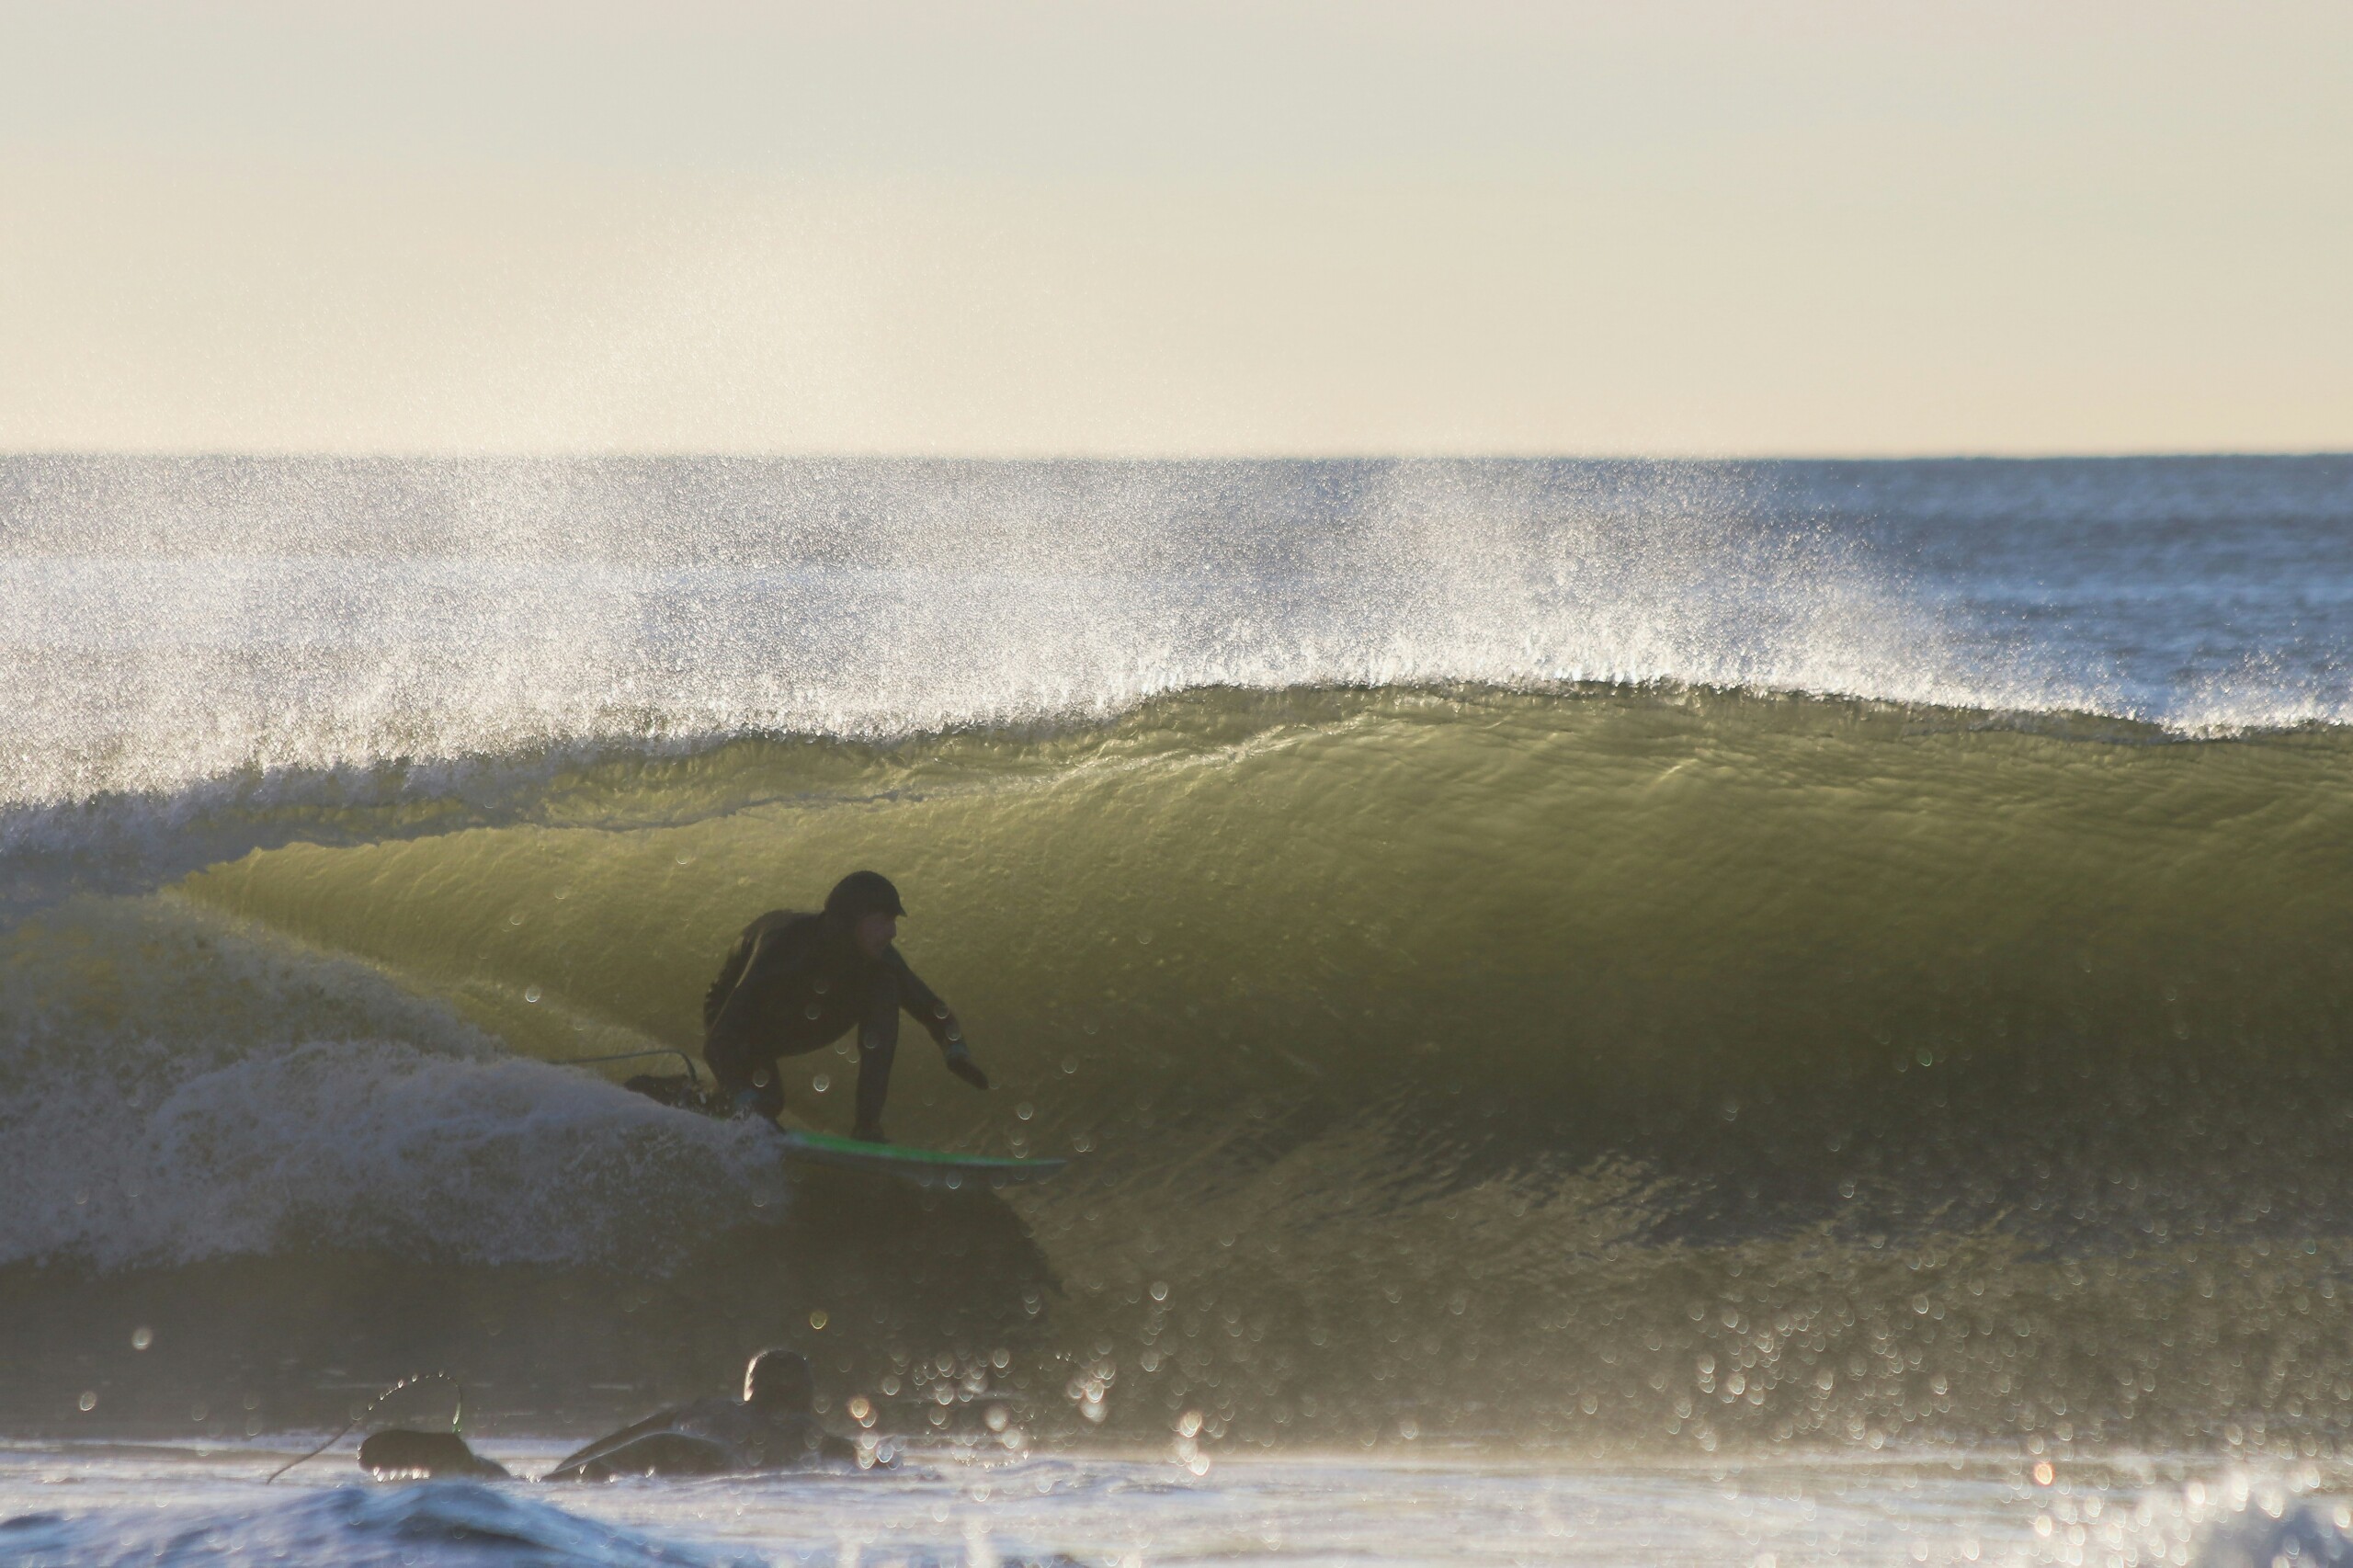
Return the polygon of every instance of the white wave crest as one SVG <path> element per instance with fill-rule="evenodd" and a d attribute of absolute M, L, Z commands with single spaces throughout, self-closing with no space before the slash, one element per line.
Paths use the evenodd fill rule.
<path fill-rule="evenodd" d="M 666 1265 L 714 1227 L 777 1215 L 786 1197 L 777 1163 L 752 1125 L 718 1122 L 668 1109 L 585 1072 L 511 1056 L 437 1005 L 405 995 L 357 963 L 270 948 L 161 899 L 135 911 L 77 905 L 70 921 L 14 932 L 1 994 L 15 1027 L 0 1043 L 0 1263 L 67 1259 L 107 1270 L 326 1247 L 457 1262 Z M 303 1027 L 376 1031 L 304 1034 Z M 102 958 L 74 961 L 95 940 Z"/>
<path fill-rule="evenodd" d="M 1963 705 L 2096 704 L 2097 693 L 2038 687 L 1986 658 L 1957 659 L 1934 617 L 1837 538 L 1745 517 L 1721 478 L 1698 470 L 1571 471 L 1531 465 L 792 467 L 710 465 L 241 465 L 102 469 L 19 500 L 0 556 L 0 683 L 21 694 L 0 748 L 0 805 L 53 806 L 125 791 L 166 794 L 240 773 L 544 752 L 565 744 L 696 738 L 759 732 L 868 737 L 1121 710 L 1156 694 L 1200 687 L 1658 681 L 1839 693 Z"/>

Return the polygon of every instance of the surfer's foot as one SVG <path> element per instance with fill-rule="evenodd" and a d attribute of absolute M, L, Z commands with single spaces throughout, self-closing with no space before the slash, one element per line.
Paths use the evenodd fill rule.
<path fill-rule="evenodd" d="M 851 1135 L 855 1140 L 877 1143 L 884 1143 L 889 1142 L 887 1135 L 879 1122 L 862 1122 L 854 1129 Z"/>

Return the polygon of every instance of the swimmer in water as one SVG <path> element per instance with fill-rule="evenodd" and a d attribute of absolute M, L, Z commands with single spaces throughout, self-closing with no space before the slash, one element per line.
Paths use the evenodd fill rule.
<path fill-rule="evenodd" d="M 813 1378 L 808 1359 L 790 1350 L 768 1349 L 755 1355 L 747 1366 L 742 1399 L 716 1396 L 665 1410 L 579 1449 L 541 1479 L 547 1481 L 604 1481 L 624 1476 L 713 1474 L 804 1468 L 830 1461 L 858 1464 L 858 1445 L 825 1429 L 813 1413 Z"/>
<path fill-rule="evenodd" d="M 768 1349 L 751 1358 L 741 1399 L 719 1395 L 672 1407 L 597 1440 L 565 1458 L 542 1481 L 607 1481 L 627 1476 L 694 1476 L 801 1469 L 830 1463 L 890 1467 L 895 1460 L 863 1460 L 858 1445 L 827 1430 L 813 1414 L 813 1375 L 807 1358 L 790 1350 Z M 359 1463 L 378 1479 L 512 1479 L 505 1467 L 476 1454 L 457 1433 L 392 1429 L 374 1434 L 360 1447 Z"/>

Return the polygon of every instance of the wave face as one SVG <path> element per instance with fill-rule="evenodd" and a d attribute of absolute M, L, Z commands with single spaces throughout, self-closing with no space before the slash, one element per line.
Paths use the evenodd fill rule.
<path fill-rule="evenodd" d="M 1554 545 L 1524 507 L 1494 527 L 1520 544 L 1422 590 L 1405 545 L 1338 585 L 1295 567 L 1331 560 L 1331 517 L 1248 597 L 1186 599 L 1176 543 L 1115 601 L 1183 607 L 1197 642 L 1119 643 L 1077 553 L 1055 598 L 947 561 L 884 621 L 776 600 L 763 664 L 745 590 L 717 597 L 706 649 L 681 599 L 653 630 L 589 595 L 568 608 L 610 633 L 503 665 L 438 622 L 402 643 L 383 602 L 158 617 L 157 646 L 50 602 L 9 656 L 82 673 L 34 704 L 63 749 L 17 765 L 0 943 L 0 1339 L 43 1348 L 0 1371 L 0 1411 L 20 1423 L 169 1426 L 337 1419 L 354 1387 L 436 1365 L 463 1372 L 489 1419 L 563 1426 L 725 1380 L 751 1345 L 793 1337 L 904 1426 L 964 1428 L 1004 1402 L 1016 1436 L 1312 1445 L 1456 1437 L 1609 1449 L 1934 1438 L 2147 1446 L 2336 1444 L 2346 1425 L 2347 1180 L 2335 1153 L 2353 1116 L 2349 732 L 2190 723 L 2198 660 L 2174 647 L 2174 707 L 1933 702 L 1935 693 L 2131 685 L 2047 638 L 1985 650 L 1990 618 L 1879 563 L 1836 524 L 1838 473 L 1773 480 L 1813 499 L 1712 530 L 1689 497 L 1732 480 L 1577 471 L 1586 495 L 1626 490 L 1576 540 L 1618 575 L 1554 585 L 1618 609 L 1621 653 L 1654 615 L 1655 664 L 1560 665 L 1565 597 L 1516 644 L 1434 631 L 1537 604 L 1492 585 Z M 739 926 L 868 864 L 908 893 L 907 954 L 963 1015 L 999 1088 L 974 1096 L 909 1043 L 891 1113 L 905 1141 L 1079 1159 L 1064 1178 L 1012 1193 L 931 1195 L 779 1171 L 749 1130 L 662 1109 L 568 1058 L 696 1047 L 699 996 Z M 2271 648 L 2267 713 L 2323 700 L 2336 634 L 2325 615 Z M 511 653 L 583 579 L 563 575 L 502 622 L 483 588 L 529 575 L 434 571 Z M 853 1064 L 824 1052 L 791 1064 L 792 1114 L 842 1125 Z M 311 583 L 366 540 L 324 529 L 276 582 Z M 1470 490 L 1569 482 L 1516 468 L 1396 480 Z M 2287 551 L 2320 526 L 2282 503 L 2265 548 Z M 677 563 L 604 564 L 648 600 Z M 1021 603 L 1042 641 L 957 614 Z M 155 682 L 153 707 L 106 708 L 101 680 Z M 1226 498 L 1202 525 L 1279 540 Z M 1076 488 L 1162 485 L 1168 472 L 1089 472 Z M 1048 469 L 971 480 L 1061 497 Z M 1281 469 L 1286 495 L 1366 471 Z M 411 466 L 395 476 L 423 491 L 474 472 Z M 169 695 L 225 670 L 216 708 Z M 2289 464 L 2290 498 L 2334 493 Z M 441 651 L 448 686 L 402 662 Z M 1384 675 L 1368 649 L 1422 650 Z M 2251 665 L 2209 636 L 2208 666 Z"/>

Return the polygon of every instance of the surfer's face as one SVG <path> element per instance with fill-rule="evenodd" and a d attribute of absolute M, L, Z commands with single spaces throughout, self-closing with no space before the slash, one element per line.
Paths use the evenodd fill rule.
<path fill-rule="evenodd" d="M 876 912 L 862 915 L 852 927 L 853 939 L 859 951 L 869 959 L 879 958 L 896 940 L 897 918 L 889 913 Z"/>

